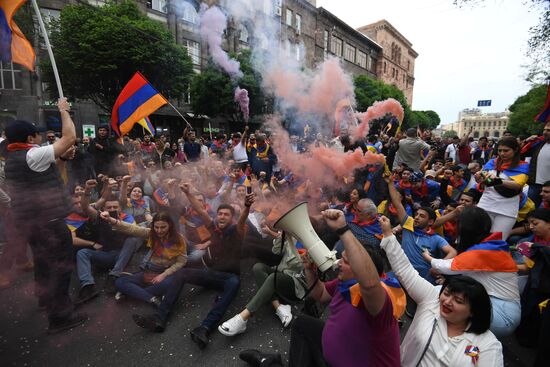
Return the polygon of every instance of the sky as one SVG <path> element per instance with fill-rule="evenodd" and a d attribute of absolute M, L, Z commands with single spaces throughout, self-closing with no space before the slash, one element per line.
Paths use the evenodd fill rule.
<path fill-rule="evenodd" d="M 538 14 L 521 0 L 485 0 L 481 5 L 460 8 L 454 5 L 452 0 L 385 0 L 381 1 L 357 0 L 317 0 L 317 7 L 323 7 L 354 28 L 386 19 L 412 43 L 414 49 L 419 55 L 415 62 L 415 83 L 413 95 L 413 110 L 436 110 L 444 124 L 457 121 L 459 110 L 477 107 L 477 100 L 492 100 L 492 107 L 481 107 L 483 112 L 502 112 L 518 98 L 530 89 L 530 84 L 524 81 L 525 69 L 521 67 L 528 62 L 525 55 L 530 27 L 538 24 Z"/>

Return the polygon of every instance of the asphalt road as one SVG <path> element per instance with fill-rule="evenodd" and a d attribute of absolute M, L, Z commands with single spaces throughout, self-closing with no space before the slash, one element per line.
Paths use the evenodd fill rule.
<path fill-rule="evenodd" d="M 112 296 L 103 293 L 97 298 L 80 309 L 89 315 L 89 321 L 75 329 L 51 336 L 46 333 L 47 321 L 45 313 L 38 310 L 37 302 L 33 295 L 32 273 L 16 273 L 13 287 L 0 291 L 0 366 L 148 366 L 247 366 L 237 356 L 242 349 L 254 348 L 271 352 L 280 352 L 286 360 L 290 338 L 290 329 L 283 329 L 271 306 L 266 306 L 249 321 L 247 332 L 234 337 L 225 337 L 216 331 L 211 336 L 211 341 L 207 348 L 201 351 L 190 339 L 189 333 L 206 315 L 218 292 L 186 285 L 166 330 L 162 333 L 151 333 L 136 326 L 131 319 L 132 313 L 150 313 L 153 309 L 147 305 L 127 300 L 117 303 Z M 240 292 L 228 311 L 224 320 L 234 315 L 245 305 L 255 290 L 252 272 L 253 259 L 242 260 L 243 275 Z M 519 347 L 512 337 L 503 340 L 506 366 L 530 367 L 534 358 L 533 351 Z M 96 277 L 97 285 L 100 290 L 105 278 L 104 274 Z M 410 320 L 406 319 L 403 327 L 402 334 L 406 331 Z M 299 313 L 300 305 L 295 305 L 293 311 L 295 315 Z M 75 277 L 73 284 L 78 285 Z M 72 294 L 76 294 L 75 287 Z"/>

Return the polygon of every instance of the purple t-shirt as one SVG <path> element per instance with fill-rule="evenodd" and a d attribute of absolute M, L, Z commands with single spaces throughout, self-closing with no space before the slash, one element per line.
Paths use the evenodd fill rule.
<path fill-rule="evenodd" d="M 378 315 L 372 316 L 368 313 L 362 304 L 356 308 L 343 298 L 338 289 L 339 279 L 325 283 L 326 290 L 332 297 L 330 305 L 330 315 L 323 329 L 322 342 L 323 352 L 325 360 L 333 367 L 366 366 L 371 367 L 380 366 L 400 367 L 399 331 L 397 322 L 393 315 L 393 310 L 391 299 L 386 294 L 386 301 Z"/>

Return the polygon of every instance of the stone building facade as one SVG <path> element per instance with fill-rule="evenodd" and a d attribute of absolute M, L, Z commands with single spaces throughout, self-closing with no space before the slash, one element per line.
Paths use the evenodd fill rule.
<path fill-rule="evenodd" d="M 457 122 L 458 132 L 461 137 L 464 134 L 473 126 L 473 131 L 472 136 L 476 139 L 482 136 L 493 138 L 501 138 L 508 127 L 510 111 L 491 113 L 483 113 L 479 108 L 475 108 L 471 109 L 464 109 L 459 114 L 459 118 Z"/>
<path fill-rule="evenodd" d="M 307 68 L 313 68 L 331 55 L 341 58 L 344 69 L 352 75 L 365 74 L 375 78 L 382 53 L 382 48 L 379 44 L 351 27 L 323 8 L 316 8 L 316 0 L 256 0 L 264 1 L 266 12 L 257 16 L 270 16 L 280 23 L 279 36 L 281 40 L 287 40 L 292 48 L 290 54 L 303 62 Z M 19 66 L 5 63 L 0 66 L 0 129 L 16 118 L 39 122 L 39 124 L 56 131 L 60 130 L 60 117 L 55 106 L 55 96 L 48 95 L 41 80 L 39 71 L 34 74 Z M 200 1 L 194 0 L 171 1 L 167 0 L 135 0 L 143 12 L 153 19 L 164 23 L 174 36 L 177 43 L 186 46 L 193 63 L 195 72 L 199 73 L 206 65 L 208 50 L 206 44 L 201 41 L 198 28 Z M 72 112 L 79 136 L 83 135 L 83 125 L 96 125 L 110 122 L 110 111 L 103 111 L 97 106 L 87 101 L 78 101 L 72 105 Z M 254 32 L 252 24 L 241 24 L 230 18 L 222 47 L 229 52 L 251 47 L 254 39 Z M 214 132 L 221 131 L 229 132 L 230 127 L 221 119 L 209 119 L 205 116 L 195 116 L 190 108 L 188 95 L 178 100 L 172 100 L 178 111 L 184 115 L 201 134 L 211 128 Z M 180 134 L 184 125 L 175 111 L 165 106 L 151 116 L 151 120 L 160 133 Z M 44 19 L 57 18 L 65 5 L 78 3 L 78 0 L 40 0 L 40 6 Z M 206 0 L 207 5 L 219 5 L 222 9 L 232 0 Z M 101 7 L 105 2 L 101 0 L 87 0 L 91 5 Z M 45 51 L 41 49 L 36 51 L 39 57 L 46 57 Z M 32 44 L 40 44 L 36 38 Z"/>
<path fill-rule="evenodd" d="M 412 43 L 408 40 L 393 26 L 385 19 L 377 22 L 360 27 L 358 31 L 370 37 L 383 47 L 383 55 L 378 59 L 378 63 L 376 67 L 376 73 L 380 79 L 386 83 L 395 85 L 404 92 L 406 98 L 409 105 L 412 106 L 413 100 L 414 76 L 415 60 L 419 55 L 412 47 Z"/>

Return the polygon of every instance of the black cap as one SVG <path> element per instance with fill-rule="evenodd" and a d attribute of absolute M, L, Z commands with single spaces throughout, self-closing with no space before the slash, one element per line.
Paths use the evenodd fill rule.
<path fill-rule="evenodd" d="M 27 141 L 27 136 L 34 136 L 38 133 L 46 131 L 46 128 L 38 127 L 34 124 L 28 121 L 20 120 L 15 120 L 8 125 L 5 129 L 6 139 L 11 143 L 23 143 Z"/>

